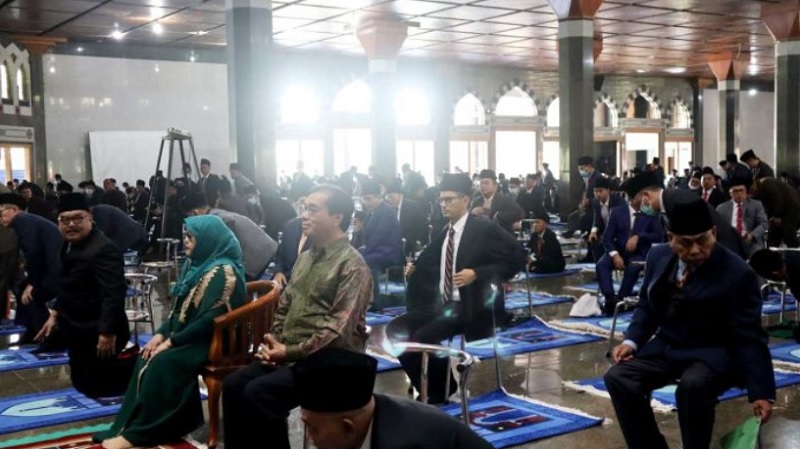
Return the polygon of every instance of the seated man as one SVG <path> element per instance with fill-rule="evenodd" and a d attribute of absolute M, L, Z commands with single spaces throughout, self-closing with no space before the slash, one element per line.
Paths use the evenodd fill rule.
<path fill-rule="evenodd" d="M 524 268 L 525 255 L 513 236 L 493 221 L 467 213 L 473 187 L 470 179 L 465 174 L 444 174 L 441 181 L 439 202 L 444 216 L 449 219 L 449 224 L 434 238 L 413 264 L 407 265 L 408 284 L 406 294 L 408 313 L 395 319 L 387 325 L 386 334 L 391 341 L 410 341 L 434 344 L 463 333 L 468 341 L 492 336 L 496 327 L 504 322 L 504 302 L 502 288 L 492 288 L 508 280 Z M 444 392 L 447 362 L 443 359 L 431 358 L 429 370 L 429 402 L 442 404 L 456 390 L 456 381 L 451 379 L 451 391 Z M 399 359 L 415 387 L 420 389 L 421 354 L 408 353 L 400 355 Z"/>
<path fill-rule="evenodd" d="M 594 192 L 594 197 L 590 202 L 592 213 L 592 223 L 588 239 L 589 247 L 593 258 L 592 262 L 598 262 L 604 253 L 603 238 L 610 216 L 611 209 L 625 204 L 625 200 L 619 195 L 611 193 L 611 179 L 604 177 L 598 177 L 595 183 Z"/>
<path fill-rule="evenodd" d="M 274 279 L 283 289 L 291 278 L 291 274 L 299 254 L 306 250 L 310 247 L 311 243 L 302 229 L 302 220 L 299 218 L 295 218 L 288 221 L 284 227 L 282 233 L 282 238 L 275 256 L 274 270 Z"/>
<path fill-rule="evenodd" d="M 480 437 L 459 419 L 455 419 L 434 407 L 394 396 L 373 393 L 376 374 L 377 361 L 368 355 L 332 348 L 321 350 L 296 365 L 293 370 L 301 409 L 301 417 L 315 446 L 326 449 L 346 449 L 370 447 L 379 448 L 389 447 L 406 448 L 427 447 L 441 449 L 491 449 L 492 445 Z"/>
<path fill-rule="evenodd" d="M 373 276 L 374 299 L 378 299 L 380 277 L 384 270 L 393 266 L 402 266 L 405 260 L 403 253 L 402 236 L 402 231 L 396 215 L 391 206 L 382 200 L 380 184 L 368 178 L 361 183 L 362 195 L 367 215 L 363 225 L 363 246 L 358 247 Z"/>
<path fill-rule="evenodd" d="M 330 185 L 321 185 L 314 188 L 306 201 L 307 210 L 301 216 L 304 230 L 313 247 L 298 256 L 291 279 L 280 298 L 270 334 L 264 335 L 264 342 L 258 349 L 257 357 L 261 360 L 225 378 L 223 389 L 224 443 L 227 449 L 252 448 L 254 441 L 268 441 L 271 448 L 290 449 L 286 418 L 290 410 L 298 406 L 298 395 L 290 365 L 325 347 L 335 347 L 363 353 L 366 343 L 366 311 L 372 298 L 372 280 L 368 267 L 359 253 L 349 244 L 346 233 L 353 211 L 352 198 L 338 187 Z"/>
<path fill-rule="evenodd" d="M 604 376 L 628 449 L 669 449 L 659 430 L 650 403 L 651 391 L 679 380 L 676 394 L 683 449 L 708 449 L 711 443 L 717 397 L 732 386 L 741 386 L 747 389 L 754 413 L 764 423 L 769 419 L 776 393 L 772 363 L 767 343 L 769 338 L 761 325 L 761 305 L 757 277 L 744 261 L 717 243 L 711 213 L 705 202 L 699 199 L 677 203 L 670 209 L 669 245 L 659 245 L 650 252 L 639 302 L 622 343 L 613 349 L 615 363 Z"/>
<path fill-rule="evenodd" d="M 630 295 L 643 268 L 643 263 L 653 243 L 657 243 L 662 240 L 663 230 L 657 217 L 645 215 L 639 212 L 640 202 L 635 199 L 628 205 L 620 206 L 611 210 L 608 226 L 604 234 L 603 242 L 606 253 L 597 263 L 596 268 L 600 292 L 605 297 L 604 311 L 606 315 L 613 315 L 614 309 L 617 302 Z M 612 278 L 612 270 L 624 271 L 622 282 L 619 291 L 615 293 Z"/>
<path fill-rule="evenodd" d="M 556 273 L 564 271 L 566 262 L 562 252 L 561 246 L 554 232 L 548 228 L 549 214 L 541 212 L 537 215 L 534 215 L 533 222 L 533 232 L 527 246 L 530 251 L 529 270 L 533 273 Z"/>

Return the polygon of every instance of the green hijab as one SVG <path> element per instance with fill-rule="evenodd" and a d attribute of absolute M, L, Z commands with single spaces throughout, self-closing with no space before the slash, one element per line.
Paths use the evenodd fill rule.
<path fill-rule="evenodd" d="M 241 287 L 244 288 L 244 270 L 240 245 L 235 236 L 219 217 L 210 215 L 188 217 L 185 222 L 188 233 L 195 237 L 196 243 L 191 255 L 185 261 L 179 278 L 172 290 L 172 294 L 179 298 L 186 296 L 206 273 L 218 266 L 227 265 L 231 266 Z"/>

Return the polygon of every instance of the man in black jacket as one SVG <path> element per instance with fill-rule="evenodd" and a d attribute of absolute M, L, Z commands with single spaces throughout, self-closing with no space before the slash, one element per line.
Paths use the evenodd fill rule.
<path fill-rule="evenodd" d="M 142 225 L 116 207 L 109 205 L 101 204 L 92 207 L 92 216 L 97 228 L 123 252 L 128 250 L 141 251 L 145 250 L 147 246 L 147 235 Z"/>
<path fill-rule="evenodd" d="M 392 206 L 399 221 L 403 237 L 406 241 L 404 252 L 407 255 L 417 250 L 419 246 L 427 245 L 429 232 L 427 214 L 423 208 L 419 203 L 404 196 L 402 185 L 396 182 L 390 185 L 386 190 L 386 199 L 388 204 Z"/>
<path fill-rule="evenodd" d="M 375 359 L 367 355 L 334 348 L 324 348 L 297 364 L 293 369 L 302 418 L 316 447 L 323 449 L 382 448 L 416 448 L 427 447 L 441 449 L 491 449 L 492 445 L 480 437 L 460 420 L 452 417 L 434 407 L 405 399 L 381 394 L 373 394 L 377 363 Z"/>
<path fill-rule="evenodd" d="M 409 312 L 389 323 L 386 333 L 390 340 L 438 344 L 444 340 L 463 333 L 468 341 L 492 336 L 497 323 L 504 323 L 504 300 L 502 288 L 495 288 L 515 275 L 524 268 L 525 255 L 515 238 L 496 223 L 468 212 L 473 184 L 465 174 L 447 174 L 442 177 L 439 201 L 443 214 L 449 221 L 449 225 L 439 232 L 414 263 L 405 268 L 409 276 L 406 294 Z M 442 403 L 454 392 L 456 384 L 454 378 L 450 384 L 453 391 L 445 392 L 446 361 L 435 358 L 430 361 L 429 399 L 431 403 Z M 399 357 L 413 384 L 420 390 L 421 355 L 409 353 Z"/>
<path fill-rule="evenodd" d="M 509 197 L 502 194 L 498 189 L 497 179 L 494 170 L 482 170 L 479 175 L 480 183 L 480 195 L 472 202 L 472 214 L 485 217 L 498 223 L 500 226 L 512 235 L 514 231 L 515 224 L 524 218 L 524 211 L 514 200 Z"/>
<path fill-rule="evenodd" d="M 130 335 L 125 309 L 126 285 L 122 253 L 113 243 L 94 227 L 88 202 L 83 194 L 74 193 L 62 195 L 59 201 L 59 229 L 65 240 L 60 252 L 59 295 L 47 321 L 36 338 L 40 339 L 48 337 L 57 326 L 68 347 L 71 379 L 76 390 L 90 397 L 104 397 L 125 394 L 136 358 L 127 359 L 118 357 L 128 342 Z"/>
<path fill-rule="evenodd" d="M 752 148 L 741 154 L 740 161 L 748 166 L 753 171 L 754 182 L 764 178 L 775 178 L 775 173 L 773 168 L 756 156 Z"/>
<path fill-rule="evenodd" d="M 548 228 L 549 220 L 549 215 L 544 213 L 534 216 L 532 234 L 527 246 L 530 251 L 531 257 L 529 262 L 530 271 L 534 273 L 558 273 L 564 271 L 566 264 L 560 244 L 554 232 Z"/>

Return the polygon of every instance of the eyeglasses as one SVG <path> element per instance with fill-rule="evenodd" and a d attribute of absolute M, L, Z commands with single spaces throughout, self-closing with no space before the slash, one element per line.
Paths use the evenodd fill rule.
<path fill-rule="evenodd" d="M 440 197 L 438 201 L 440 205 L 449 205 L 454 201 L 460 199 L 460 197 L 456 196 L 450 196 L 448 197 Z"/>
<path fill-rule="evenodd" d="M 75 217 L 58 217 L 58 220 L 60 224 L 64 225 L 68 225 L 72 224 L 76 225 L 80 225 L 89 217 L 81 216 L 77 216 Z"/>

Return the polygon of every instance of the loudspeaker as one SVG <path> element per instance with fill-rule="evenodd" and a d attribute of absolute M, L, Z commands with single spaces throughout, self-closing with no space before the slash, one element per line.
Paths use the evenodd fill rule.
<path fill-rule="evenodd" d="M 594 91 L 597 92 L 601 92 L 604 82 L 605 76 L 603 75 L 595 75 L 594 78 Z"/>

